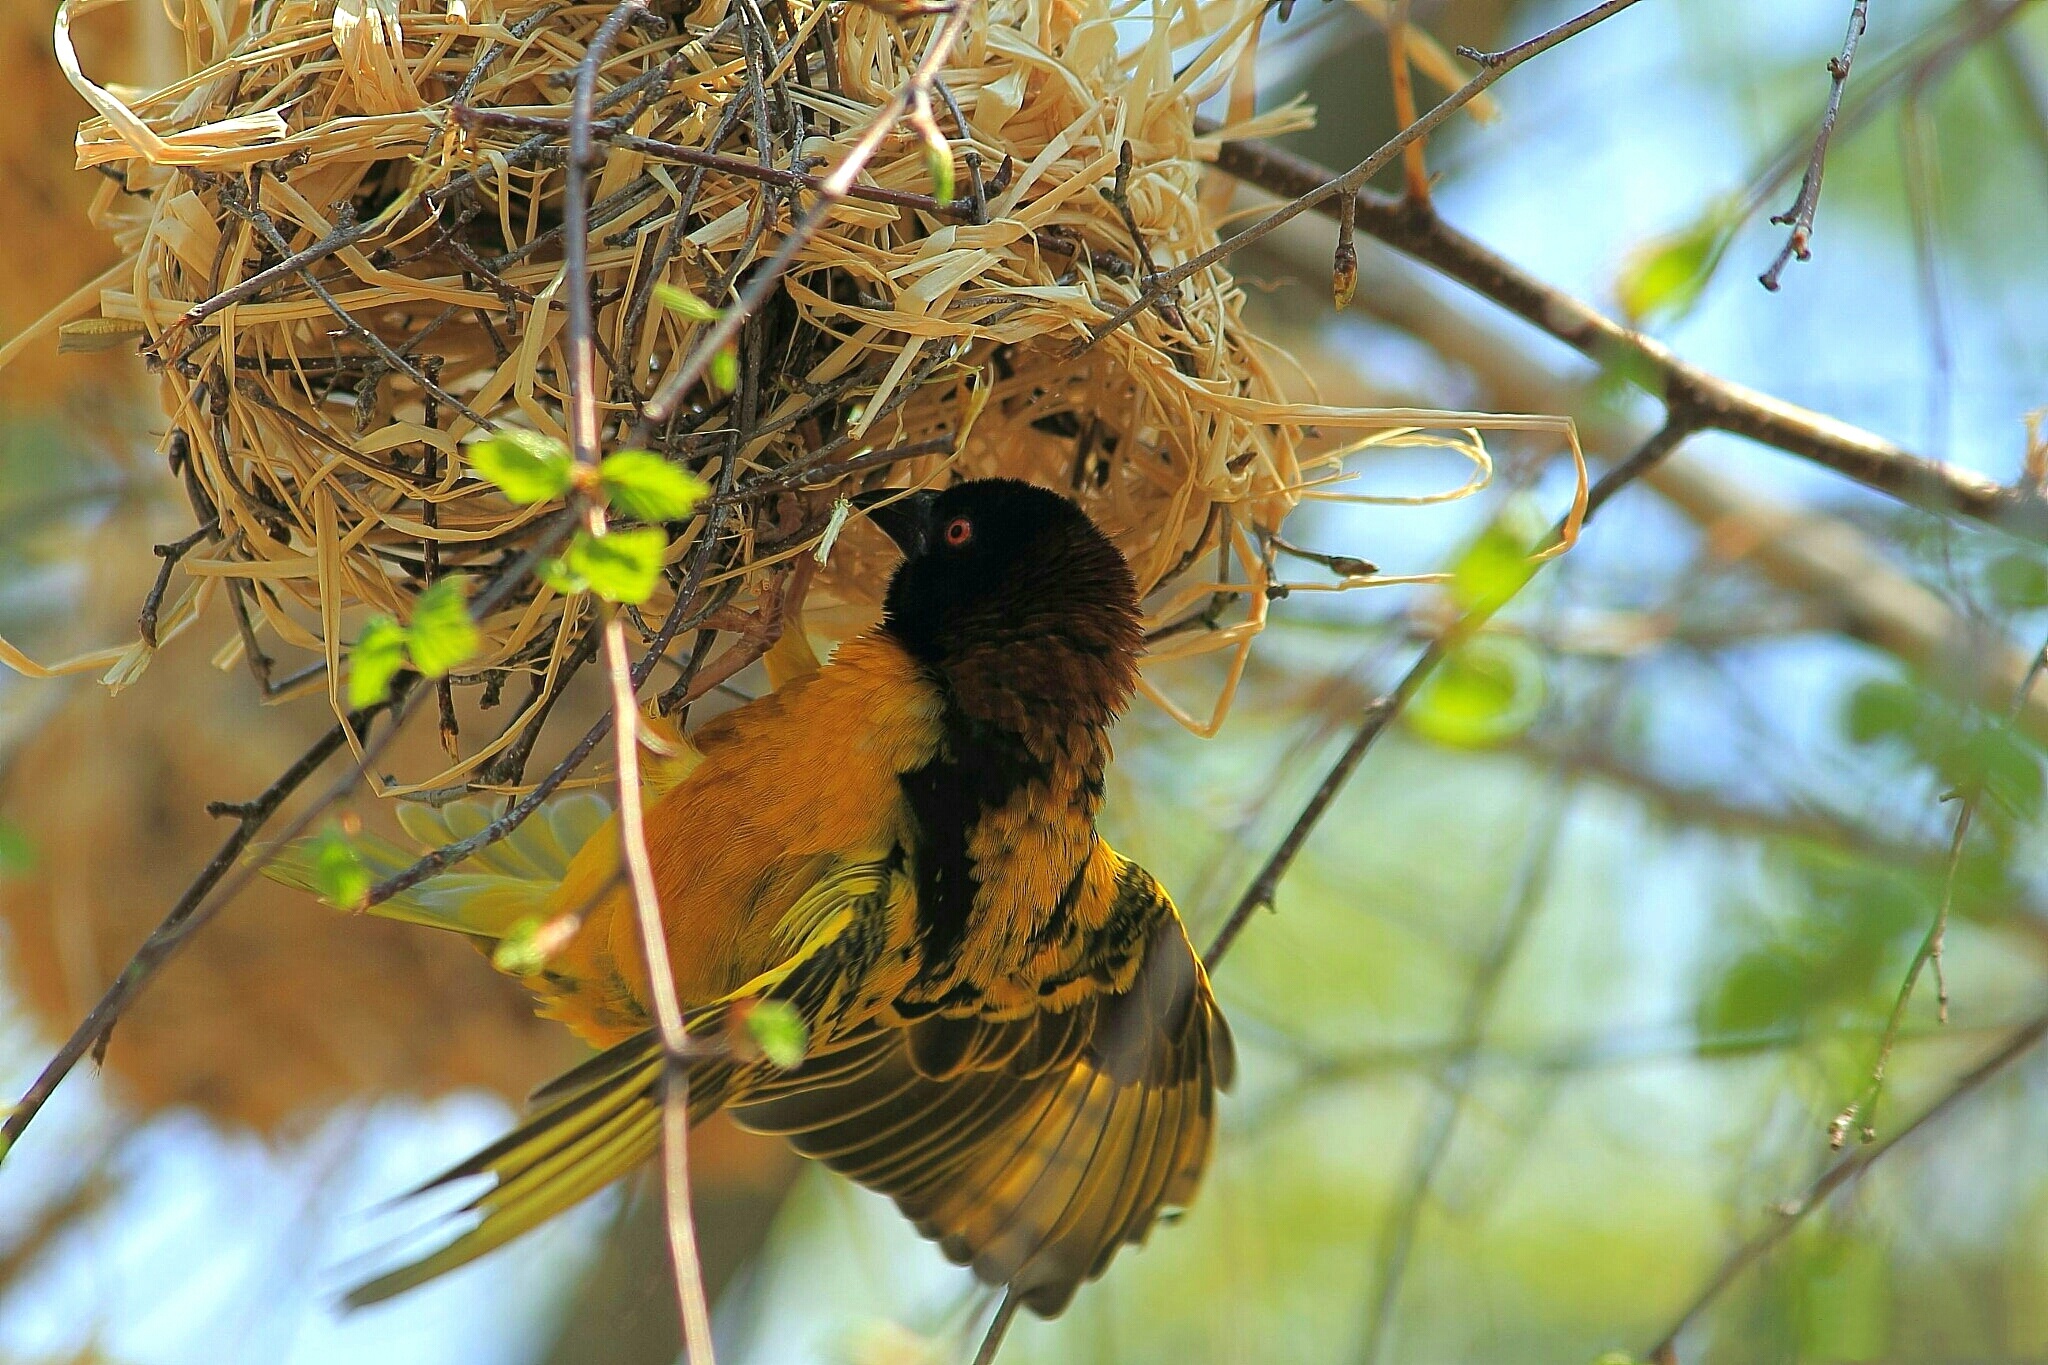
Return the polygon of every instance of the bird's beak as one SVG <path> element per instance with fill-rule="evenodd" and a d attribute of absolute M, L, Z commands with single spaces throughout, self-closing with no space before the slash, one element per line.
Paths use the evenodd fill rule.
<path fill-rule="evenodd" d="M 940 495 L 935 489 L 907 493 L 899 489 L 879 489 L 855 495 L 849 500 L 853 507 L 868 513 L 870 520 L 886 534 L 909 559 L 922 555 L 928 544 L 932 508 Z"/>

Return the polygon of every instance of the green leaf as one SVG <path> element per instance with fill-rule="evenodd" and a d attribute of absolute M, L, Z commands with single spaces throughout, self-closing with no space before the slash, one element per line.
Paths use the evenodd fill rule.
<path fill-rule="evenodd" d="M 563 558 L 564 570 L 605 600 L 631 605 L 642 603 L 651 595 L 658 580 L 668 542 L 667 533 L 656 527 L 611 532 L 599 538 L 580 532 Z"/>
<path fill-rule="evenodd" d="M 18 825 L 0 818 L 0 878 L 20 875 L 33 869 L 36 863 L 36 851 L 28 835 Z"/>
<path fill-rule="evenodd" d="M 533 976 L 545 968 L 547 957 L 539 940 L 539 935 L 546 922 L 541 916 L 528 916 L 517 921 L 509 928 L 493 950 L 492 963 L 497 970 L 513 976 Z"/>
<path fill-rule="evenodd" d="M 756 1004 L 745 1014 L 745 1026 L 749 1036 L 767 1059 L 781 1069 L 790 1070 L 803 1060 L 808 1046 L 808 1030 L 803 1018 L 793 1006 L 783 1001 L 765 1000 Z"/>
<path fill-rule="evenodd" d="M 565 596 L 572 596 L 589 590 L 589 581 L 572 571 L 562 557 L 551 557 L 543 560 L 537 567 L 536 575 L 546 586 Z"/>
<path fill-rule="evenodd" d="M 1530 556 L 1536 539 L 1541 533 L 1540 515 L 1528 501 L 1519 499 L 1504 507 L 1498 517 L 1466 548 L 1452 568 L 1451 594 L 1461 608 L 1496 607 L 1509 599 L 1529 581 L 1537 566 Z"/>
<path fill-rule="evenodd" d="M 534 504 L 563 496 L 571 487 L 572 463 L 571 453 L 561 442 L 535 431 L 508 428 L 473 442 L 465 448 L 471 468 L 517 504 Z"/>
<path fill-rule="evenodd" d="M 950 146 L 942 139 L 926 141 L 924 152 L 927 172 L 933 186 L 933 197 L 942 205 L 950 203 L 954 198 L 955 178 L 952 152 Z"/>
<path fill-rule="evenodd" d="M 459 576 L 438 580 L 417 598 L 411 623 L 406 633 L 412 665 L 426 678 L 437 679 L 478 653 L 483 639 L 466 606 L 466 584 Z"/>
<path fill-rule="evenodd" d="M 626 450 L 604 458 L 600 467 L 600 482 L 610 506 L 634 519 L 651 524 L 684 520 L 711 490 L 703 481 L 648 450 Z"/>
<path fill-rule="evenodd" d="M 722 349 L 713 357 L 709 369 L 709 377 L 715 391 L 726 392 L 736 388 L 738 381 L 738 356 L 736 348 L 729 346 Z"/>
<path fill-rule="evenodd" d="M 2001 606 L 2010 610 L 2028 610 L 2048 606 L 2048 565 L 2023 552 L 2012 552 L 1992 561 L 1985 569 L 1985 583 L 1994 600 Z"/>
<path fill-rule="evenodd" d="M 1889 1254 L 1882 1239 L 1837 1231 L 1820 1243 L 1803 1271 L 1798 1289 L 1800 1320 L 1798 1359 L 1846 1362 L 1877 1360 L 1889 1354 L 1889 1331 L 1895 1312 Z"/>
<path fill-rule="evenodd" d="M 690 321 L 704 323 L 716 322 L 721 315 L 719 310 L 685 287 L 666 282 L 656 284 L 653 291 L 655 299 L 664 307 Z"/>
<path fill-rule="evenodd" d="M 1767 1037 L 1790 1026 L 1796 1031 L 1822 1003 L 1813 987 L 1811 965 L 1792 945 L 1775 939 L 1739 956 L 1720 969 L 1699 1003 L 1697 1025 L 1703 1053 L 1718 1053 L 1749 1050 L 1760 1036 Z"/>
<path fill-rule="evenodd" d="M 1986 799 L 2014 820 L 2032 821 L 2041 811 L 2044 793 L 2044 779 L 2039 760 L 2027 742 L 2003 725 L 1987 725 L 1963 742 L 1943 771 L 1960 787 L 1981 786 Z"/>
<path fill-rule="evenodd" d="M 1627 256 L 1616 284 L 1616 294 L 1624 315 L 1635 325 L 1654 318 L 1669 320 L 1684 316 L 1693 308 L 1710 280 L 1728 238 L 1729 217 L 1725 207 L 1717 204 L 1696 222 L 1676 232 L 1646 242 Z"/>
<path fill-rule="evenodd" d="M 1843 717 L 1845 734 L 1855 743 L 1868 745 L 1884 739 L 1909 735 L 1921 725 L 1925 711 L 1925 702 L 1919 690 L 1903 682 L 1883 678 L 1858 685 L 1850 697 Z"/>
<path fill-rule="evenodd" d="M 366 622 L 349 657 L 348 697 L 351 708 L 357 710 L 382 702 L 389 696 L 391 682 L 407 663 L 407 631 L 394 620 L 385 616 L 376 616 Z"/>
<path fill-rule="evenodd" d="M 337 908 L 355 910 L 364 904 L 374 880 L 372 870 L 338 822 L 329 820 L 312 842 L 311 879 L 313 889 L 322 899 Z"/>
<path fill-rule="evenodd" d="M 1522 733 L 1538 717 L 1546 692 L 1542 657 L 1524 640 L 1486 635 L 1467 643 L 1446 659 L 1415 697 L 1406 714 L 1410 725 L 1419 734 L 1438 743 L 1463 748 L 1495 747 Z"/>

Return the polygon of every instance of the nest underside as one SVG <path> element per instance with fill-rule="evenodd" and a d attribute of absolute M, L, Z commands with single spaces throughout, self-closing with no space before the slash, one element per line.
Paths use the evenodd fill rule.
<path fill-rule="evenodd" d="M 941 18 L 806 0 L 713 0 L 687 13 L 663 6 L 624 28 L 596 69 L 587 248 L 603 445 L 654 448 L 723 490 L 716 541 L 703 542 L 711 511 L 675 529 L 664 585 L 633 619 L 648 639 L 691 585 L 691 628 L 717 603 L 751 601 L 818 538 L 835 495 L 856 486 L 1001 473 L 1069 491 L 1118 539 L 1165 634 L 1154 657 L 1245 649 L 1263 621 L 1273 530 L 1306 489 L 1329 477 L 1345 437 L 1394 427 L 1382 414 L 1289 404 L 1271 354 L 1242 325 L 1239 292 L 1220 264 L 1191 278 L 1079 355 L 1080 345 L 1163 268 L 1215 244 L 1216 194 L 1204 188 L 1193 109 L 1221 90 L 1247 115 L 1259 0 L 1224 0 L 1157 13 L 1095 0 L 985 0 L 917 115 L 888 130 L 873 157 L 738 336 L 729 370 L 714 364 L 661 421 L 648 404 L 691 358 L 707 324 L 661 302 L 663 284 L 724 309 L 819 201 L 816 179 L 844 159 L 940 33 Z M 567 358 L 562 230 L 571 85 L 612 7 L 490 0 L 470 10 L 412 0 L 275 0 L 224 36 L 187 14 L 193 76 L 131 106 L 75 76 L 108 115 L 83 127 L 79 159 L 116 170 L 95 206 L 133 266 L 101 299 L 101 326 L 132 326 L 160 377 L 170 452 L 203 530 L 157 633 L 167 640 L 224 592 L 241 626 L 216 661 L 248 660 L 273 690 L 324 689 L 339 703 L 347 647 L 368 612 L 398 615 L 436 578 L 507 574 L 558 510 L 511 503 L 469 467 L 464 441 L 487 427 L 522 425 L 566 440 Z M 520 779 L 501 762 L 589 640 L 585 603 L 532 580 L 484 616 L 485 645 L 452 682 L 494 704 L 516 676 L 532 685 L 497 739 L 394 791 Z M 888 560 L 856 536 L 838 550 L 811 599 L 813 622 L 853 620 L 878 597 Z M 1307 118 L 1294 108 L 1233 123 L 1224 136 L 1284 130 Z M 1223 709 L 1165 703 L 1191 725 L 1212 727 Z M 109 676 L 123 682 L 148 661 L 131 649 Z M 141 149 L 131 122 L 176 145 Z"/>

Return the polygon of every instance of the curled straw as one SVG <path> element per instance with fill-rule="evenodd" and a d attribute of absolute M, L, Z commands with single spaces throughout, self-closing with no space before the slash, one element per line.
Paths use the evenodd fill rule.
<path fill-rule="evenodd" d="M 1219 726 L 1264 613 L 1269 567 L 1257 548 L 1302 498 L 1365 498 L 1337 487 L 1347 458 L 1381 447 L 1436 445 L 1470 461 L 1473 475 L 1445 498 L 1482 488 L 1490 470 L 1482 429 L 1569 431 L 1555 419 L 1329 407 L 1286 400 L 1273 353 L 1244 327 L 1241 294 L 1222 268 L 1202 272 L 1076 361 L 1069 348 L 1137 298 L 1148 278 L 1216 243 L 1200 184 L 1219 141 L 1304 127 L 1302 106 L 1250 114 L 1262 0 L 1132 10 L 1103 0 L 994 0 L 975 8 L 930 100 L 885 124 L 942 18 L 896 19 L 859 5 L 708 0 L 685 21 L 629 30 L 600 72 L 588 261 L 597 308 L 599 418 L 608 448 L 645 423 L 654 448 L 733 485 L 828 490 L 843 477 L 905 482 L 1000 472 L 1071 491 L 1125 548 L 1163 623 L 1219 592 L 1246 604 L 1236 621 L 1166 641 L 1157 658 L 1230 651 L 1221 694 L 1199 715 L 1147 685 L 1147 695 L 1202 734 Z M 468 470 L 461 440 L 484 422 L 564 434 L 560 226 L 566 82 L 608 7 L 504 0 L 461 6 L 412 0 L 271 0 L 254 8 L 184 0 L 189 76 L 150 96 L 124 98 L 85 77 L 68 42 L 71 17 L 126 0 L 67 0 L 58 18 L 60 62 L 98 114 L 79 133 L 80 163 L 121 168 L 99 198 L 95 219 L 133 249 L 127 270 L 97 294 L 101 317 L 140 328 L 171 426 L 191 440 L 188 483 L 199 517 L 221 529 L 179 565 L 189 584 L 167 619 L 173 627 L 223 583 L 252 626 L 222 650 L 222 662 L 281 646 L 310 655 L 334 695 L 352 632 L 366 610 L 399 614 L 436 575 L 485 572 L 532 544 L 553 509 L 513 507 Z M 649 401 L 684 368 L 706 325 L 659 306 L 655 285 L 674 285 L 725 308 L 863 138 L 876 150 L 819 232 L 803 243 L 770 303 L 739 332 L 740 392 L 689 384 L 672 418 L 648 424 Z M 588 626 L 553 590 L 535 585 L 482 620 L 486 647 L 455 678 L 466 689 L 524 675 L 543 684 L 497 738 L 401 792 L 468 781 L 543 711 Z M 747 580 L 815 543 L 814 519 L 783 536 L 759 498 L 708 582 Z M 836 550 L 815 603 L 872 604 L 887 564 L 851 540 Z M 1194 108 L 1228 86 L 1233 122 L 1197 137 Z M 1234 567 L 1211 583 L 1186 579 L 1219 546 Z M 688 562 L 703 516 L 676 537 L 670 565 Z M 110 679 L 133 678 L 149 655 L 126 649 Z M 646 615 L 666 615 L 680 568 Z"/>

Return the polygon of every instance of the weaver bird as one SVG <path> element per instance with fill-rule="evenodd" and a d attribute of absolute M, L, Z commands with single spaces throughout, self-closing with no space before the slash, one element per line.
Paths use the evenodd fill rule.
<path fill-rule="evenodd" d="M 693 1120 L 719 1109 L 886 1196 L 951 1258 L 1050 1317 L 1127 1242 L 1143 1241 L 1162 1209 L 1190 1202 L 1211 1152 L 1216 1092 L 1233 1074 L 1231 1037 L 1172 901 L 1153 877 L 1097 834 L 1111 726 L 1135 688 L 1143 632 L 1134 580 L 1119 550 L 1071 501 L 1026 483 L 990 480 L 862 502 L 904 555 L 888 586 L 881 623 L 817 667 L 805 644 L 770 659 L 776 690 L 697 729 L 679 759 L 652 774 L 645 825 L 678 992 L 693 1036 L 734 1038 L 736 1017 L 760 1001 L 780 1001 L 807 1026 L 807 1052 L 792 1069 L 733 1052 L 689 1065 L 687 1102 Z M 541 1089 L 524 1124 L 426 1187 L 488 1174 L 496 1183 L 466 1206 L 481 1219 L 433 1254 L 355 1290 L 351 1303 L 373 1303 L 465 1263 L 577 1203 L 649 1158 L 659 1141 L 664 1054 L 650 1024 L 644 964 L 613 825 L 587 796 L 562 806 L 522 844 L 510 841 L 379 912 L 497 940 L 522 921 L 576 926 L 529 981 L 542 1010 L 606 1051 Z M 447 841 L 484 816 L 414 813 L 415 833 Z"/>

